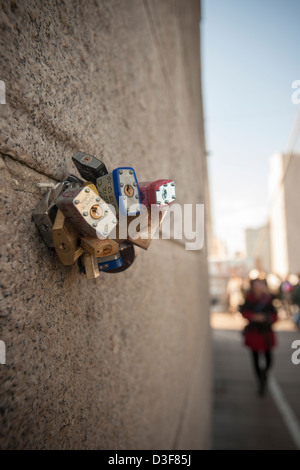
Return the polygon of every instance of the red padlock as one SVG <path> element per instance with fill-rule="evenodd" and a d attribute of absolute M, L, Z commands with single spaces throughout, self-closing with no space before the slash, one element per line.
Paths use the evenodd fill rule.
<path fill-rule="evenodd" d="M 166 179 L 162 179 L 151 182 L 143 182 L 139 183 L 140 190 L 141 194 L 141 201 L 143 205 L 149 207 L 153 204 L 159 206 L 165 206 L 169 205 L 175 201 L 176 198 L 175 181 Z"/>

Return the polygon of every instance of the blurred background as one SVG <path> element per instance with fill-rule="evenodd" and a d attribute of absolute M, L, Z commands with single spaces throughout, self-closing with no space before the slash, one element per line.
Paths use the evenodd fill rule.
<path fill-rule="evenodd" d="M 204 112 L 210 192 L 211 223 L 208 227 L 210 297 L 214 352 L 214 410 L 213 447 L 225 449 L 259 449 L 300 448 L 300 366 L 292 362 L 293 342 L 299 340 L 299 318 L 300 232 L 300 75 L 297 45 L 300 41 L 299 19 L 300 15 L 300 4 L 298 0 L 239 1 L 235 0 L 203 0 L 202 5 L 202 52 Z M 274 353 L 272 375 L 263 398 L 256 393 L 256 380 L 249 353 L 243 345 L 243 330 L 248 321 L 241 315 L 239 306 L 244 303 L 251 281 L 258 278 L 266 281 L 277 312 L 277 321 L 274 325 L 277 343 Z"/>

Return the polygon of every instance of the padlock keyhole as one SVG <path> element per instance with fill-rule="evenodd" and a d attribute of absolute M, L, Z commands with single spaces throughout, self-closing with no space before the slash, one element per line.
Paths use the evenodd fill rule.
<path fill-rule="evenodd" d="M 83 163 L 89 163 L 92 159 L 92 157 L 87 155 L 88 156 L 84 156 L 81 161 Z"/>
<path fill-rule="evenodd" d="M 134 190 L 132 186 L 128 184 L 124 186 L 124 192 L 127 197 L 132 197 L 134 194 Z"/>
<path fill-rule="evenodd" d="M 94 204 L 91 208 L 90 210 L 90 214 L 93 219 L 99 219 L 101 218 L 103 214 L 103 210 L 102 209 L 98 204 Z"/>
<path fill-rule="evenodd" d="M 106 247 L 103 249 L 103 254 L 105 255 L 109 255 L 112 251 L 112 246 L 110 245 Z"/>

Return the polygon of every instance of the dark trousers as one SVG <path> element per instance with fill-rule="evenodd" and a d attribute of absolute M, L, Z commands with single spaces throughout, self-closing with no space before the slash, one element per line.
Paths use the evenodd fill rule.
<path fill-rule="evenodd" d="M 271 352 L 270 350 L 263 353 L 260 353 L 256 351 L 252 351 L 252 355 L 254 368 L 256 375 L 260 378 L 262 373 L 266 373 L 269 369 L 271 367 L 272 361 L 272 357 Z M 260 366 L 260 355 L 263 355 L 265 360 L 265 366 L 263 367 Z"/>

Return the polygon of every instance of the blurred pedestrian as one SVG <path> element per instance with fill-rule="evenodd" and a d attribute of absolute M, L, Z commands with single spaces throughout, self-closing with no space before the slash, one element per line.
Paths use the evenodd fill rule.
<path fill-rule="evenodd" d="M 257 377 L 259 386 L 258 393 L 263 397 L 267 381 L 267 374 L 272 364 L 272 355 L 271 350 L 275 345 L 276 339 L 271 326 L 277 319 L 277 312 L 273 304 L 273 298 L 269 292 L 266 281 L 259 279 L 255 279 L 250 281 L 250 289 L 246 295 L 245 303 L 240 306 L 240 311 L 245 318 L 250 322 L 244 330 L 245 345 L 251 348 L 254 370 Z M 264 360 L 264 364 L 260 363 Z"/>
<path fill-rule="evenodd" d="M 298 276 L 298 284 L 295 285 L 292 292 L 292 301 L 294 305 L 295 305 L 297 309 L 294 316 L 294 322 L 297 327 L 300 328 L 300 273 Z"/>
<path fill-rule="evenodd" d="M 283 309 L 285 313 L 285 318 L 290 318 L 291 314 L 292 296 L 293 287 L 290 281 L 289 280 L 289 276 L 286 276 L 285 280 L 281 283 L 280 288 L 280 298 Z"/>

